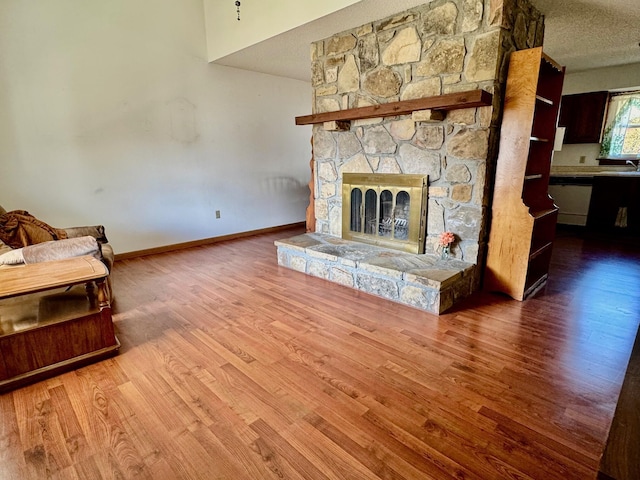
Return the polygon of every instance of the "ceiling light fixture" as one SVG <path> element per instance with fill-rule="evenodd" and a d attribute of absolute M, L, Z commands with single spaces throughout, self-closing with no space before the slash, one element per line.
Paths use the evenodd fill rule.
<path fill-rule="evenodd" d="M 237 12 L 237 20 L 240 21 L 240 10 L 241 2 L 238 0 L 236 0 L 235 3 L 236 8 Z"/>

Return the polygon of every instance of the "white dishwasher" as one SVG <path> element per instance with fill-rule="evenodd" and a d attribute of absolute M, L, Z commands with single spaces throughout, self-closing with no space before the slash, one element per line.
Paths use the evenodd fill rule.
<path fill-rule="evenodd" d="M 585 226 L 587 222 L 587 218 L 592 188 L 592 178 L 586 177 L 552 177 L 548 189 L 548 191 L 559 209 L 558 216 L 558 223 L 561 224 Z"/>

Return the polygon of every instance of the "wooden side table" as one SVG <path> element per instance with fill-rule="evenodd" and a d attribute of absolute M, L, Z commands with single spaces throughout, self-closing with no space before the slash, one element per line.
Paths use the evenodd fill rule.
<path fill-rule="evenodd" d="M 108 271 L 103 263 L 91 256 L 85 256 L 27 265 L 0 266 L 0 392 L 48 377 L 115 354 L 120 346 L 115 334 L 106 282 Z"/>

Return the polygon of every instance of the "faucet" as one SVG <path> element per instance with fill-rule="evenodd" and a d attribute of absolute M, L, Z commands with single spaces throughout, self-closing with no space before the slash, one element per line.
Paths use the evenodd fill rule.
<path fill-rule="evenodd" d="M 640 161 L 639 159 L 637 165 L 632 162 L 631 160 L 627 160 L 626 163 L 627 164 L 631 165 L 636 168 L 636 171 L 640 172 Z"/>

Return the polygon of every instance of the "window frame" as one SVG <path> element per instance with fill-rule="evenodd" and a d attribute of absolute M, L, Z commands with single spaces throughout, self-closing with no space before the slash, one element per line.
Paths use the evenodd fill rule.
<path fill-rule="evenodd" d="M 631 97 L 628 99 L 632 101 L 636 104 L 629 107 L 640 110 L 640 90 L 634 89 L 632 90 L 610 92 L 604 124 L 599 158 L 614 160 L 623 160 L 636 159 L 640 158 L 640 146 L 637 152 L 633 153 L 625 153 L 611 154 L 613 132 L 616 127 L 616 117 L 620 114 L 624 107 L 621 103 L 620 97 Z M 621 143 L 622 145 L 629 129 L 640 129 L 640 123 L 626 123 L 624 126 L 624 134 Z"/>

